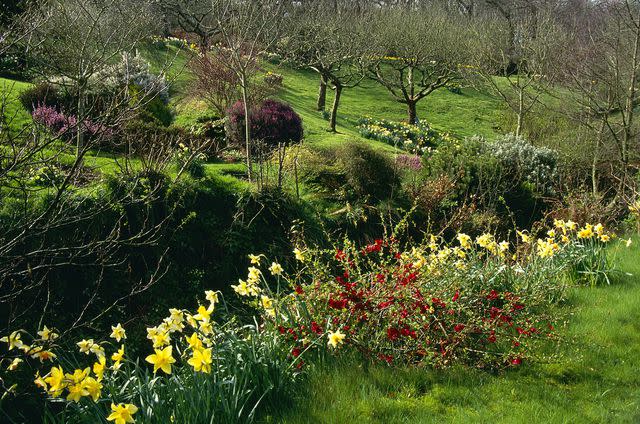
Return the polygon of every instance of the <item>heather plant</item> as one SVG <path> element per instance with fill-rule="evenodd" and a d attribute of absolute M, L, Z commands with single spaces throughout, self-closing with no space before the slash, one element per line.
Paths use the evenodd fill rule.
<path fill-rule="evenodd" d="M 250 132 L 253 140 L 259 140 L 264 143 L 269 147 L 273 148 L 282 143 L 287 144 L 300 142 L 303 137 L 302 119 L 289 105 L 275 100 L 268 100 L 262 103 L 259 107 L 252 109 L 250 116 Z M 244 138 L 245 116 L 245 109 L 242 102 L 236 102 L 227 113 L 227 134 L 236 143 L 241 144 Z"/>
<path fill-rule="evenodd" d="M 74 137 L 79 126 L 81 125 L 84 133 L 90 137 L 95 137 L 110 138 L 113 134 L 113 130 L 102 124 L 93 122 L 89 119 L 85 119 L 81 124 L 79 124 L 75 115 L 68 115 L 54 107 L 41 104 L 33 108 L 32 117 L 35 122 L 42 125 L 50 130 L 57 136 L 61 136 L 70 139 Z"/>

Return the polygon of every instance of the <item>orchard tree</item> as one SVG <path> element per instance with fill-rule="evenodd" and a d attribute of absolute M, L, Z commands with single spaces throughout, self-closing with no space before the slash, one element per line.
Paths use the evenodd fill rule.
<path fill-rule="evenodd" d="M 460 77 L 459 69 L 466 59 L 468 43 L 467 33 L 456 16 L 450 16 L 446 12 L 434 8 L 428 11 L 388 10 L 377 14 L 375 19 L 371 19 L 371 30 L 374 49 L 368 58 L 367 70 L 369 76 L 387 89 L 397 102 L 406 105 L 408 113 L 408 122 L 414 125 L 417 121 L 417 103 L 435 91 L 456 81 Z"/>
<path fill-rule="evenodd" d="M 366 36 L 365 15 L 355 8 L 339 8 L 329 2 L 319 2 L 299 11 L 291 18 L 287 34 L 279 45 L 280 50 L 288 61 L 299 67 L 314 70 L 320 78 L 317 103 L 317 108 L 320 112 L 325 109 L 327 88 L 334 90 L 334 98 L 330 115 L 329 130 L 335 132 L 337 124 L 337 114 L 343 90 L 357 86 L 364 78 L 362 60 L 368 50 Z"/>

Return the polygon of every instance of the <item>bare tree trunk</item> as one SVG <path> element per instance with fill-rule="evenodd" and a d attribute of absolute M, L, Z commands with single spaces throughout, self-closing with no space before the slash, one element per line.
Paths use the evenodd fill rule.
<path fill-rule="evenodd" d="M 594 150 L 592 165 L 591 173 L 592 185 L 592 192 L 594 196 L 598 196 L 598 190 L 597 167 L 599 159 L 599 153 L 600 147 L 602 143 L 602 137 L 605 129 L 606 123 L 603 117 L 600 128 L 596 136 L 596 142 Z"/>
<path fill-rule="evenodd" d="M 327 82 L 323 74 L 322 76 L 321 74 L 320 79 L 319 88 L 317 102 L 317 110 L 320 111 L 324 111 L 325 109 L 326 102 Z"/>
<path fill-rule="evenodd" d="M 244 107 L 245 117 L 245 145 L 246 153 L 247 175 L 249 181 L 252 181 L 252 163 L 250 143 L 251 139 L 250 128 L 250 108 L 248 102 L 247 90 L 246 83 L 246 79 L 243 75 L 241 78 L 241 88 Z"/>
<path fill-rule="evenodd" d="M 521 134 L 523 129 L 524 119 L 524 88 L 520 87 L 519 92 L 518 102 L 517 123 L 515 134 L 518 138 Z"/>
<path fill-rule="evenodd" d="M 82 154 L 82 150 L 84 147 L 84 131 L 83 126 L 85 119 L 85 83 L 81 81 L 78 85 L 78 108 L 77 112 L 76 135 L 76 159 L 80 158 Z"/>
<path fill-rule="evenodd" d="M 408 113 L 408 123 L 414 125 L 417 123 L 417 102 L 413 100 L 409 100 L 407 101 Z"/>
<path fill-rule="evenodd" d="M 342 85 L 336 84 L 334 89 L 335 93 L 334 101 L 333 103 L 330 121 L 330 129 L 332 132 L 336 132 L 336 128 L 337 112 L 339 105 L 342 89 Z"/>

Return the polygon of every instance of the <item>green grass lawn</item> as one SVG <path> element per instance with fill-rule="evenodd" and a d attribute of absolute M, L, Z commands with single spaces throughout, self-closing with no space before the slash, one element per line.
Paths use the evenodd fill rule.
<path fill-rule="evenodd" d="M 32 84 L 3 78 L 0 78 L 0 104 L 2 104 L 4 109 L 3 112 L 5 118 L 11 129 L 18 130 L 31 121 L 31 117 L 28 112 L 24 109 L 18 98 L 21 91 L 29 87 Z"/>
<path fill-rule="evenodd" d="M 304 71 L 266 65 L 266 69 L 282 74 L 284 78 L 284 88 L 278 97 L 289 103 L 303 118 L 306 140 L 313 143 L 326 144 L 360 137 L 357 131 L 357 123 L 360 118 L 367 116 L 379 119 L 398 120 L 407 120 L 406 107 L 395 101 L 384 88 L 370 81 L 364 81 L 361 86 L 343 91 L 338 116 L 338 134 L 327 133 L 328 123 L 315 108 L 319 80 L 317 74 L 311 71 Z M 503 120 L 500 103 L 497 99 L 484 95 L 472 89 L 463 89 L 461 94 L 455 94 L 442 88 L 418 103 L 418 117 L 432 125 L 436 129 L 463 137 L 477 134 L 492 137 L 502 132 L 496 125 Z M 328 109 L 333 101 L 332 91 L 328 91 L 327 105 Z"/>
<path fill-rule="evenodd" d="M 477 370 L 463 369 L 436 370 L 426 369 L 395 369 L 379 366 L 371 367 L 366 371 L 350 362 L 327 369 L 313 371 L 293 407 L 282 414 L 275 422 L 292 423 L 439 423 L 443 422 L 514 423 L 640 423 L 640 264 L 637 260 L 640 250 L 637 237 L 635 247 L 617 252 L 620 270 L 632 274 L 622 276 L 611 286 L 574 288 L 560 312 L 568 317 L 568 325 L 560 331 L 565 339 L 558 353 L 560 359 L 546 363 L 525 364 L 519 369 L 496 374 Z"/>

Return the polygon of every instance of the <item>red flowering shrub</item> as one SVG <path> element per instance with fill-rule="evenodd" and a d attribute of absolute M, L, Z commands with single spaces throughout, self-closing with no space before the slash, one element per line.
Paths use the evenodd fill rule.
<path fill-rule="evenodd" d="M 283 278 L 289 281 L 294 291 L 286 296 L 271 292 L 259 268 L 250 268 L 249 278 L 233 288 L 241 295 L 256 299 L 252 303 L 264 312 L 265 321 L 276 326 L 296 357 L 307 350 L 328 346 L 334 348 L 344 345 L 390 364 L 415 363 L 443 366 L 461 363 L 479 367 L 514 366 L 534 355 L 538 342 L 554 337 L 551 305 L 563 296 L 567 274 L 573 266 L 570 252 L 591 249 L 584 241 L 584 232 L 564 229 L 552 230 L 548 238 L 535 240 L 522 233 L 523 242 L 515 249 L 507 242 L 499 242 L 487 233 L 474 240 L 461 233 L 452 245 L 441 244 L 435 236 L 427 243 L 404 250 L 393 238 L 379 240 L 360 248 L 349 242 L 334 251 L 295 251 L 300 267 L 294 275 L 286 276 L 276 262 L 269 269 L 281 288 Z M 588 237 L 610 240 L 602 231 Z M 260 257 L 253 257 L 255 263 L 259 263 Z"/>
<path fill-rule="evenodd" d="M 290 106 L 284 103 L 268 99 L 263 102 L 259 107 L 253 109 L 250 113 L 250 130 L 252 140 L 260 141 L 271 147 L 275 146 L 280 143 L 297 143 L 301 141 L 303 137 L 302 119 Z M 245 115 L 243 102 L 238 101 L 227 111 L 227 133 L 230 138 L 237 143 L 244 144 L 245 136 Z"/>

